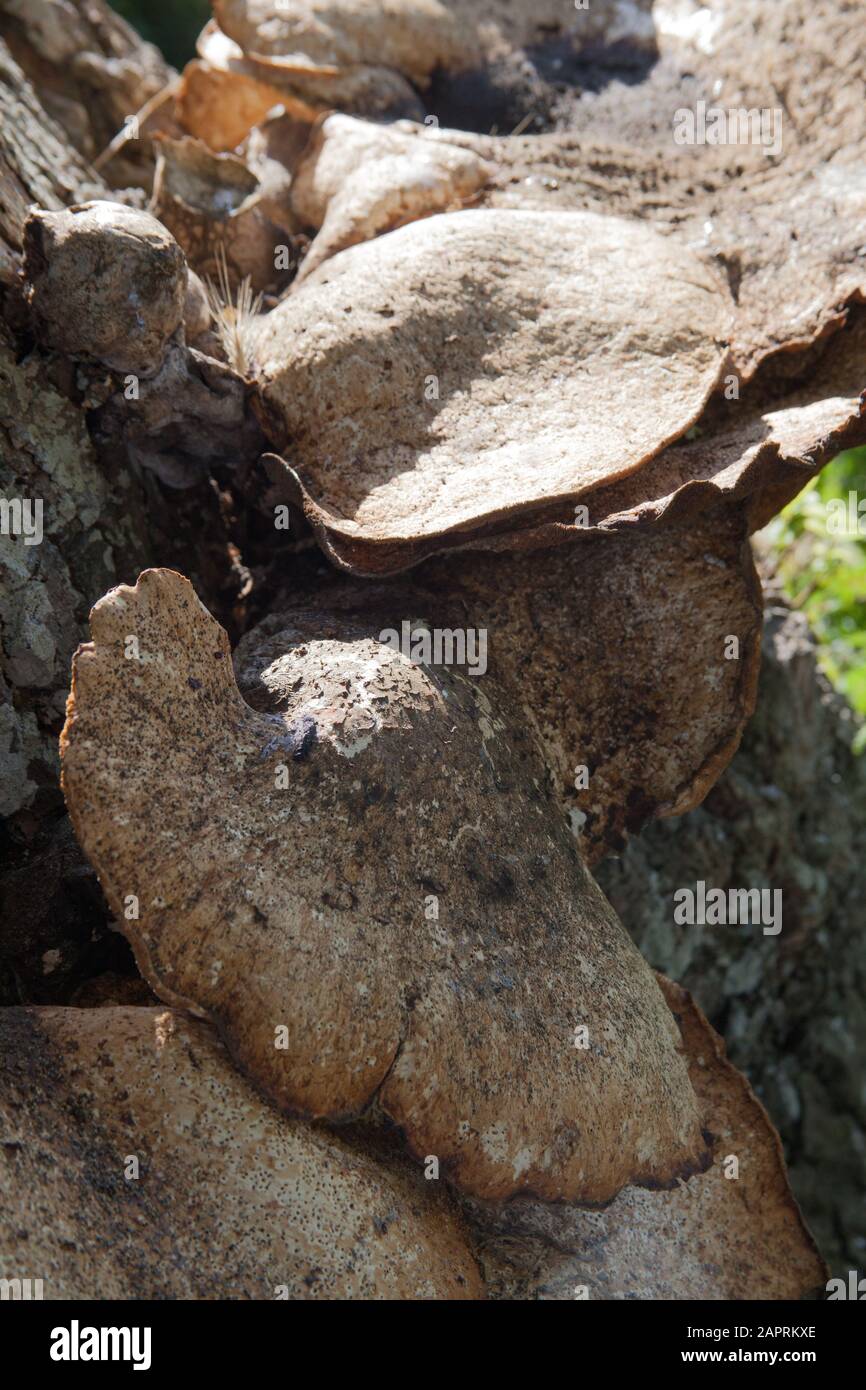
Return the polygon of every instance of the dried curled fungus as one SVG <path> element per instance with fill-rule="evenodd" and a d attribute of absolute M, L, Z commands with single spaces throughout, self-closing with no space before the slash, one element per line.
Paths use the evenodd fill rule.
<path fill-rule="evenodd" d="M 471 152 L 426 136 L 424 128 L 406 122 L 384 127 L 334 113 L 324 118 L 314 131 L 292 182 L 292 206 L 302 222 L 320 230 L 305 258 L 295 283 L 304 279 L 319 265 L 342 249 L 432 213 L 450 211 L 475 198 L 492 169 Z"/>
<path fill-rule="evenodd" d="M 378 119 L 406 117 L 420 119 L 424 110 L 409 82 L 393 69 L 381 66 L 356 66 L 343 71 L 305 61 L 282 60 L 260 55 L 248 55 L 213 23 L 208 24 L 198 40 L 198 57 L 185 67 L 177 93 L 177 115 L 185 130 L 206 142 L 213 150 L 233 150 L 276 107 L 282 107 L 291 117 L 309 123 L 333 108 Z"/>
<path fill-rule="evenodd" d="M 276 247 L 285 242 L 296 225 L 287 206 L 280 220 L 274 222 L 275 208 L 265 206 L 262 185 L 242 159 L 230 154 L 216 155 L 197 140 L 160 138 L 156 143 L 157 159 L 151 210 L 176 238 L 196 272 L 217 279 L 223 254 L 233 279 L 249 278 L 254 289 L 277 288 L 282 277 L 276 271 Z"/>
<path fill-rule="evenodd" d="M 454 666 L 416 664 L 389 644 L 323 619 L 321 639 L 270 622 L 259 642 L 248 638 L 237 656 L 243 699 L 232 675 L 227 639 L 180 575 L 148 570 L 135 587 L 114 589 L 92 612 L 93 642 L 77 654 L 63 750 L 63 780 L 73 824 L 151 985 L 166 1002 L 193 1007 L 213 1020 L 238 1064 L 280 1108 L 335 1120 L 357 1115 L 374 1102 L 402 1129 L 417 1156 L 435 1155 L 458 1186 L 480 1197 L 501 1198 L 522 1190 L 548 1197 L 603 1203 L 628 1182 L 666 1183 L 701 1166 L 705 1147 L 670 1016 L 651 974 L 580 862 L 524 722 L 505 715 L 495 697 Z M 573 1044 L 578 1025 L 589 1029 L 590 1049 Z M 288 1047 L 274 1046 L 279 1028 L 288 1028 Z"/>

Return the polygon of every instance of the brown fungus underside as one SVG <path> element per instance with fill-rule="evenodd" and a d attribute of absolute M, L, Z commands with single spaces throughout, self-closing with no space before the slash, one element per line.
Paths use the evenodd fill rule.
<path fill-rule="evenodd" d="M 356 1136 L 351 1145 L 328 1131 L 278 1115 L 239 1074 L 211 1028 L 170 1009 L 140 1008 L 4 1008 L 0 1012 L 0 1277 L 20 1277 L 22 1268 L 37 1271 L 49 1299 L 473 1299 L 485 1294 L 460 1222 L 440 1184 L 425 1182 L 421 1171 L 400 1156 L 366 1152 Z M 132 1155 L 139 1161 L 136 1175 L 129 1173 Z"/>
<path fill-rule="evenodd" d="M 213 1020 L 238 1064 L 281 1109 L 334 1120 L 355 1117 L 375 1100 L 419 1156 L 434 1154 L 458 1186 L 476 1196 L 500 1199 L 523 1189 L 543 1197 L 605 1202 L 627 1182 L 667 1183 L 704 1163 L 704 1141 L 672 1022 L 654 979 L 581 863 L 525 722 L 502 713 L 489 678 L 483 689 L 455 667 L 417 665 L 383 642 L 338 633 L 317 641 L 287 632 L 269 637 L 262 652 L 248 640 L 238 654 L 242 698 L 233 676 L 227 638 L 180 575 L 151 571 L 102 599 L 92 613 L 93 643 L 79 649 L 62 748 L 63 784 L 73 823 L 149 983 L 167 1002 L 193 1007 Z M 590 1028 L 591 1050 L 573 1045 L 578 1025 Z M 274 1046 L 282 1026 L 288 1027 L 288 1049 Z"/>
<path fill-rule="evenodd" d="M 487 629 L 489 643 L 511 681 L 514 702 L 537 730 L 556 790 L 582 834 L 582 850 L 589 863 L 623 848 L 625 838 L 654 817 L 681 815 L 701 802 L 736 751 L 755 702 L 760 656 L 762 598 L 741 515 L 735 509 L 710 512 L 676 528 L 594 537 L 583 544 L 513 555 L 463 556 L 435 562 L 418 572 L 419 588 L 461 595 L 472 627 Z"/>
<path fill-rule="evenodd" d="M 573 1300 L 583 1289 L 590 1300 L 787 1300 L 815 1296 L 824 1288 L 829 1272 L 805 1226 L 788 1183 L 779 1138 L 744 1076 L 726 1058 L 724 1045 L 686 990 L 660 976 L 661 988 L 678 1023 L 705 1126 L 712 1136 L 713 1160 L 710 1169 L 665 1193 L 626 1188 L 604 1211 L 594 1212 L 567 1205 L 551 1206 L 520 1198 L 497 1211 L 474 1202 L 465 1204 L 475 1224 L 476 1245 L 490 1295 L 498 1299 Z"/>

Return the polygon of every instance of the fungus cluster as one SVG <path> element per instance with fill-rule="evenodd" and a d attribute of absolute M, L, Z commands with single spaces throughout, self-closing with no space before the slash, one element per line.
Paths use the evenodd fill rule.
<path fill-rule="evenodd" d="M 114 183 L 91 201 L 33 208 L 7 254 L 20 320 L 57 377 L 69 376 L 100 458 L 115 453 L 147 496 L 210 487 L 255 556 L 232 543 L 211 591 L 204 536 L 189 532 L 189 576 L 156 562 L 94 599 L 89 638 L 76 652 L 60 750 L 67 814 L 145 983 L 137 1006 L 76 1008 L 2 1009 L 0 1275 L 23 1230 L 61 1297 L 206 1296 L 252 1297 L 432 1298 L 610 1298 L 801 1298 L 828 1275 L 791 1195 L 774 1127 L 690 996 L 649 969 L 589 872 L 653 817 L 678 816 L 701 801 L 730 760 L 755 704 L 762 600 L 748 539 L 839 449 L 866 441 L 866 194 L 859 168 L 866 121 L 838 89 L 834 54 L 853 54 L 858 24 L 842 0 L 780 0 L 763 30 L 754 4 L 708 3 L 703 28 L 664 3 L 596 4 L 563 20 L 561 4 L 491 0 L 216 0 L 194 62 L 147 102 L 138 165 L 149 202 Z M 719 82 L 727 100 L 801 111 L 782 148 L 673 145 L 674 111 L 708 99 Z M 785 38 L 769 96 L 741 75 Z M 420 657 L 388 636 L 415 628 L 439 636 Z M 633 85 L 607 84 L 613 53 L 643 74 Z M 480 633 L 486 657 L 474 672 L 457 656 Z M 287 516 L 294 546 L 277 544 Z"/>

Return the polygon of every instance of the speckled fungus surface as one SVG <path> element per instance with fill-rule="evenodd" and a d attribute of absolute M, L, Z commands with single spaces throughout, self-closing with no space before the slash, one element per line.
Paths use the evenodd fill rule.
<path fill-rule="evenodd" d="M 55 212 L 32 210 L 24 229 L 25 273 L 29 283 L 28 300 L 40 339 L 49 347 L 72 356 L 96 358 L 115 371 L 152 377 L 161 369 L 170 341 L 182 323 L 187 289 L 187 269 L 183 252 L 169 231 L 152 216 L 117 203 L 98 201 Z"/>
<path fill-rule="evenodd" d="M 493 168 L 469 150 L 435 137 L 435 132 L 406 121 L 385 127 L 334 112 L 318 122 L 294 173 L 291 192 L 292 206 L 301 222 L 319 230 L 300 267 L 296 283 L 304 279 L 324 261 L 344 248 L 429 214 L 452 210 L 477 197 Z"/>
<path fill-rule="evenodd" d="M 668 1192 L 623 1191 L 605 1211 L 591 1212 L 567 1205 L 552 1206 L 520 1199 L 499 1210 L 473 1206 L 491 1296 L 506 1299 L 794 1300 L 816 1295 L 824 1286 L 829 1272 L 806 1228 L 788 1183 L 778 1135 L 745 1078 L 726 1058 L 724 1046 L 686 990 L 660 977 L 662 988 L 676 1018 L 689 1061 L 689 1070 L 713 1144 L 712 1167 Z"/>
<path fill-rule="evenodd" d="M 301 289 L 260 321 L 250 341 L 256 377 L 271 432 L 284 435 L 307 515 L 335 561 L 351 546 L 351 568 L 378 572 L 401 567 L 425 546 L 463 539 L 497 521 L 516 531 L 530 524 L 535 510 L 555 500 L 575 502 L 594 488 L 635 471 L 694 422 L 720 376 L 730 313 L 729 293 L 708 268 L 644 226 L 595 214 L 468 210 L 425 219 L 350 249 L 312 273 Z"/>
<path fill-rule="evenodd" d="M 358 1138 L 351 1145 L 329 1132 L 278 1115 L 238 1073 L 210 1026 L 162 1008 L 0 1009 L 0 1277 L 21 1277 L 22 1260 L 42 1278 L 45 1299 L 467 1299 L 483 1297 L 483 1287 L 458 1218 L 440 1184 L 424 1182 L 422 1173 L 406 1160 L 366 1152 Z"/>
<path fill-rule="evenodd" d="M 442 558 L 416 572 L 418 586 L 430 595 L 435 613 L 436 593 L 462 597 L 470 626 L 492 633 L 490 641 L 511 681 L 514 701 L 538 732 L 554 783 L 574 825 L 581 830 L 582 852 L 590 863 L 623 848 L 625 838 L 654 817 L 680 815 L 701 802 L 735 752 L 755 702 L 760 661 L 762 598 L 742 517 L 734 509 L 700 515 L 680 525 L 594 536 L 550 550 Z M 418 598 L 426 613 L 432 604 Z"/>
<path fill-rule="evenodd" d="M 169 571 L 148 571 L 134 588 L 114 589 L 92 612 L 93 642 L 77 654 L 63 749 L 63 784 L 73 823 L 152 987 L 169 1002 L 192 1007 L 214 1021 L 238 1064 L 280 1108 L 337 1120 L 357 1115 L 374 1102 L 404 1131 L 415 1154 L 437 1156 L 458 1187 L 494 1199 L 522 1191 L 603 1203 L 629 1181 L 665 1184 L 702 1166 L 705 1147 L 675 1028 L 651 973 L 584 869 L 525 726 L 457 666 L 421 665 L 387 643 L 348 633 L 318 640 L 270 629 L 262 646 L 248 639 L 237 656 L 244 701 L 232 672 L 227 640 L 185 580 Z M 574 1045 L 578 1026 L 588 1028 L 589 1050 Z"/>
<path fill-rule="evenodd" d="M 745 0 L 741 3 L 637 0 L 627 6 L 602 0 L 577 13 L 560 4 L 408 0 L 381 5 L 370 0 L 294 0 L 286 6 L 252 0 L 223 0 L 214 7 L 223 29 L 245 49 L 297 64 L 363 64 L 374 53 L 414 81 L 446 140 L 472 148 L 495 167 L 485 198 L 494 206 L 599 210 L 655 224 L 685 251 L 702 251 L 716 259 L 736 299 L 732 362 L 738 380 L 748 380 L 765 359 L 780 352 L 795 355 L 844 324 L 848 307 L 866 293 L 866 187 L 862 173 L 866 140 L 866 112 L 851 84 L 839 80 L 840 71 L 856 71 L 862 46 L 862 21 L 857 7 L 838 0 Z M 541 135 L 508 135 L 516 125 L 497 120 L 503 97 L 498 61 L 511 55 L 533 78 L 520 96 L 531 128 L 548 127 Z M 436 81 L 427 88 L 434 71 L 462 79 L 465 91 Z M 404 56 L 407 36 L 429 32 L 429 41 Z M 474 133 L 454 129 L 466 117 Z"/>

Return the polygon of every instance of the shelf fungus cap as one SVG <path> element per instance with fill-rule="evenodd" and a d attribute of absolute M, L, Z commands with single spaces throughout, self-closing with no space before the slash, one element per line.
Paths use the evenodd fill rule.
<path fill-rule="evenodd" d="M 285 0 L 213 0 L 214 15 L 221 30 L 238 44 L 246 55 L 257 58 L 293 59 L 296 63 L 341 70 L 366 66 L 388 67 L 417 83 L 424 83 L 435 69 L 462 63 L 472 31 L 460 20 L 457 8 L 434 0 L 343 0 Z"/>
<path fill-rule="evenodd" d="M 275 270 L 275 249 L 295 227 L 287 208 L 281 224 L 274 220 L 260 180 L 241 158 L 229 153 L 215 154 L 201 141 L 190 138 L 174 139 L 163 136 L 154 141 L 157 155 L 152 201 L 153 213 L 179 242 L 188 260 L 198 273 L 218 280 L 222 257 L 232 281 L 248 276 L 254 289 L 275 288 L 280 277 Z"/>
<path fill-rule="evenodd" d="M 292 208 L 304 222 L 319 230 L 300 268 L 295 284 L 303 281 L 318 265 L 343 249 L 430 214 L 453 210 L 476 197 L 493 170 L 471 151 L 424 133 L 426 128 L 409 122 L 383 127 L 335 112 L 320 120 L 299 163 L 292 186 Z"/>
<path fill-rule="evenodd" d="M 624 41 L 646 47 L 653 37 L 649 0 L 631 0 L 627 6 L 612 0 L 598 0 L 577 12 L 559 0 L 212 0 L 219 27 L 249 54 L 347 68 L 377 63 L 400 73 L 424 90 L 432 79 L 445 74 L 469 74 L 483 88 L 492 81 L 485 69 L 508 56 L 547 42 L 552 47 L 551 58 L 562 60 L 571 47 Z"/>
<path fill-rule="evenodd" d="M 196 41 L 198 57 L 184 68 L 177 95 L 177 116 L 183 128 L 218 151 L 234 150 L 275 106 L 282 106 L 291 117 L 309 124 L 325 111 L 340 109 L 380 119 L 423 118 L 424 110 L 411 84 L 394 69 L 370 64 L 342 69 L 316 63 L 301 54 L 283 58 L 260 54 L 249 56 L 211 20 Z"/>
<path fill-rule="evenodd" d="M 589 536 L 551 550 L 442 557 L 417 571 L 418 585 L 435 602 L 435 594 L 462 595 L 471 625 L 494 632 L 518 702 L 539 734 L 550 771 L 589 864 L 623 849 L 626 839 L 652 818 L 684 814 L 702 801 L 735 753 L 756 701 L 764 604 L 742 514 L 734 507 L 705 512 L 679 524 Z"/>
<path fill-rule="evenodd" d="M 459 1217 L 441 1184 L 425 1181 L 420 1171 L 398 1156 L 387 1157 L 274 1111 L 239 1074 L 210 1026 L 164 1008 L 8 1008 L 0 1010 L 0 1117 L 0 1278 L 37 1270 L 47 1299 L 476 1299 L 485 1293 Z"/>
<path fill-rule="evenodd" d="M 659 976 L 678 1028 L 714 1151 L 711 1168 L 664 1193 L 627 1188 L 602 1212 L 591 1212 L 566 1204 L 555 1207 L 521 1199 L 499 1210 L 472 1206 L 490 1296 L 497 1299 L 574 1300 L 581 1288 L 590 1300 L 796 1300 L 815 1296 L 824 1290 L 829 1272 L 812 1239 L 789 1186 L 779 1137 L 745 1077 L 726 1058 L 724 1044 L 685 989 Z"/>
<path fill-rule="evenodd" d="M 188 272 L 183 252 L 171 233 L 149 214 L 115 203 L 97 200 L 57 212 L 33 210 L 24 227 L 25 275 L 29 285 L 27 293 L 39 339 L 49 347 L 73 357 L 97 360 L 114 371 L 149 378 L 159 372 L 170 341 L 183 321 Z"/>
<path fill-rule="evenodd" d="M 592 1203 L 606 1202 L 627 1182 L 665 1185 L 705 1163 L 705 1144 L 673 1021 L 650 971 L 580 861 L 525 721 L 496 706 L 497 688 L 490 673 L 480 682 L 463 666 L 406 655 L 396 629 L 369 636 L 321 616 L 318 636 L 269 621 L 263 634 L 246 638 L 237 658 L 243 699 L 232 670 L 227 638 L 182 576 L 148 570 L 133 588 L 114 589 L 92 610 L 92 642 L 78 651 L 62 746 L 63 785 L 76 834 L 94 866 L 146 979 L 165 1001 L 194 1009 L 214 1022 L 238 1065 L 280 1109 L 335 1121 L 355 1117 L 374 1103 L 400 1128 L 417 1157 L 435 1156 L 456 1185 L 482 1198 L 503 1198 L 519 1191 Z"/>
<path fill-rule="evenodd" d="M 645 226 L 595 214 L 472 209 L 427 218 L 346 250 L 311 274 L 301 289 L 264 318 L 252 333 L 251 350 L 268 427 L 288 457 L 307 515 L 331 558 L 358 572 L 389 572 L 496 523 L 518 532 L 545 503 L 572 500 L 637 469 L 693 424 L 721 374 L 730 312 L 729 294 L 706 265 Z"/>

